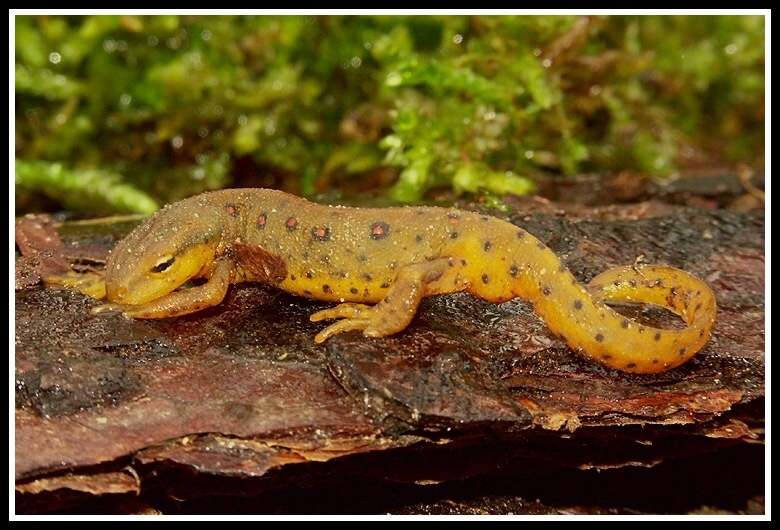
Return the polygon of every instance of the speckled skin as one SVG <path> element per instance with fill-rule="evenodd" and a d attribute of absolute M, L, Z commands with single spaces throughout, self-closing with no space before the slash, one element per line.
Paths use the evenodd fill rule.
<path fill-rule="evenodd" d="M 409 207 L 373 209 L 322 206 L 273 189 L 235 189 L 207 193 L 168 205 L 120 242 L 109 256 L 105 280 L 108 309 L 120 306 L 125 317 L 156 318 L 187 314 L 222 302 L 230 283 L 254 281 L 272 284 L 290 293 L 341 304 L 311 315 L 311 321 L 339 319 L 315 336 L 316 343 L 347 330 L 361 330 L 365 336 L 383 337 L 403 330 L 412 321 L 422 297 L 464 291 L 497 304 L 518 296 L 531 303 L 537 315 L 570 347 L 607 366 L 630 372 L 662 372 L 680 365 L 705 346 L 710 337 L 716 314 L 715 296 L 701 280 L 679 269 L 649 265 L 614 269 L 601 274 L 586 287 L 580 284 L 551 250 L 527 232 L 507 222 L 480 214 L 433 207 Z M 603 301 L 647 302 L 665 307 L 681 316 L 688 326 L 682 330 L 657 329 L 634 322 L 610 309 Z M 192 278 L 207 278 L 207 283 L 187 289 L 175 290 Z"/>

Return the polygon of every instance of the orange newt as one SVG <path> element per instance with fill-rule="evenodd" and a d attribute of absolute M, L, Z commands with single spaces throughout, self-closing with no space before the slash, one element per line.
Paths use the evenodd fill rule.
<path fill-rule="evenodd" d="M 550 249 L 524 230 L 508 222 L 477 213 L 434 207 L 356 208 L 318 205 L 280 191 L 263 189 L 232 189 L 201 194 L 164 207 L 117 244 L 110 254 L 104 279 L 88 293 L 109 301 L 97 310 L 120 309 L 126 318 L 160 318 L 187 314 L 221 303 L 230 284 L 249 281 L 270 284 L 297 295 L 340 304 L 310 315 L 312 322 L 337 319 L 313 338 L 318 344 L 339 333 L 358 329 L 368 337 L 383 337 L 402 331 L 412 320 L 423 297 L 464 291 L 496 304 L 518 297 L 530 303 L 538 316 L 571 348 L 609 367 L 629 372 L 658 373 L 677 367 L 701 350 L 710 338 L 716 315 L 715 295 L 703 281 L 680 269 L 653 265 L 630 266 L 605 271 L 583 287 Z M 684 330 L 658 329 L 632 321 L 611 309 L 605 302 L 641 302 L 666 307 L 686 322 Z M 202 285 L 178 289 L 195 277 L 207 279 Z"/>

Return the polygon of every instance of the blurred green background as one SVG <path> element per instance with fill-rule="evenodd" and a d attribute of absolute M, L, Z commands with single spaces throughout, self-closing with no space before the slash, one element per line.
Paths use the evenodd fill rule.
<path fill-rule="evenodd" d="M 151 212 L 164 203 L 207 190 L 239 186 L 278 187 L 307 197 L 323 191 L 380 192 L 400 202 L 417 202 L 433 190 L 446 189 L 456 193 L 529 193 L 540 178 L 622 170 L 667 178 L 685 170 L 744 164 L 761 171 L 764 165 L 765 27 L 764 16 L 240 16 L 153 16 L 15 16 L 15 213 L 64 209 L 93 213 Z"/>

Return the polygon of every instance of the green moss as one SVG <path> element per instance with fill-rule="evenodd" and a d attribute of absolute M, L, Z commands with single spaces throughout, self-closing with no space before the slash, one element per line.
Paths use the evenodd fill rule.
<path fill-rule="evenodd" d="M 118 175 L 98 170 L 69 170 L 58 163 L 32 162 L 16 160 L 15 181 L 17 192 L 30 193 L 46 190 L 49 196 L 60 201 L 65 208 L 96 213 L 124 212 L 129 213 L 152 213 L 161 207 L 152 198 L 128 185 L 121 182 Z"/>
<path fill-rule="evenodd" d="M 742 163 L 761 169 L 764 155 L 764 16 L 643 16 L 589 17 L 561 16 L 45 16 L 15 17 L 16 155 L 22 166 L 39 162 L 91 177 L 65 180 L 94 187 L 104 178 L 106 190 L 120 185 L 145 192 L 160 204 L 209 189 L 240 185 L 272 185 L 307 195 L 337 187 L 365 190 L 369 186 L 387 186 L 389 195 L 404 202 L 420 201 L 431 188 L 450 188 L 456 193 L 529 193 L 538 178 L 596 171 L 630 171 L 669 176 L 693 162 L 715 165 Z M 89 190 L 58 187 L 53 180 L 25 177 L 17 189 L 45 193 L 76 209 L 95 206 L 71 197 L 89 197 Z M 134 210 L 148 208 L 142 200 Z"/>

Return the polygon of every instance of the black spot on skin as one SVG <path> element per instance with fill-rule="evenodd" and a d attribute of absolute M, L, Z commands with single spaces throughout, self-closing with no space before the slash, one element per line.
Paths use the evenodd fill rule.
<path fill-rule="evenodd" d="M 308 290 L 303 290 L 304 294 L 308 296 L 312 296 L 313 294 L 312 292 Z"/>
<path fill-rule="evenodd" d="M 581 300 L 575 300 L 574 304 L 574 308 L 577 310 L 581 310 L 583 306 L 583 304 Z"/>
<path fill-rule="evenodd" d="M 702 337 L 705 333 L 706 332 L 702 329 L 701 331 L 700 329 L 699 336 L 700 337 Z"/>
<path fill-rule="evenodd" d="M 360 254 L 357 258 L 359 262 L 363 262 L 364 263 L 368 261 L 368 259 L 366 255 Z"/>
<path fill-rule="evenodd" d="M 296 281 L 297 277 L 294 275 L 290 275 L 291 282 L 292 281 Z"/>
<path fill-rule="evenodd" d="M 370 281 L 374 280 L 373 279 L 372 275 L 367 273 L 363 273 L 362 276 L 363 279 L 370 282 Z"/>
<path fill-rule="evenodd" d="M 485 252 L 489 252 L 491 250 L 492 246 L 491 242 L 490 241 L 486 241 L 484 244 L 483 248 Z"/>
<path fill-rule="evenodd" d="M 645 332 L 645 328 L 643 326 L 639 326 L 638 330 L 640 333 L 644 333 Z"/>
<path fill-rule="evenodd" d="M 677 294 L 677 287 L 673 287 L 670 289 L 670 293 L 672 296 L 676 296 Z"/>
<path fill-rule="evenodd" d="M 697 303 L 697 304 L 694 309 L 698 312 L 701 309 L 702 305 L 701 303 Z"/>
<path fill-rule="evenodd" d="M 661 333 L 657 332 L 654 336 L 654 340 L 657 341 L 659 341 L 661 338 Z"/>
<path fill-rule="evenodd" d="M 387 296 L 382 300 L 386 303 L 390 303 L 391 299 L 391 297 L 389 296 Z"/>
<path fill-rule="evenodd" d="M 354 295 L 356 295 L 358 293 L 358 289 L 354 287 L 350 288 L 350 293 Z"/>
<path fill-rule="evenodd" d="M 483 274 L 481 277 L 482 281 L 484 284 L 488 284 L 489 282 L 489 277 L 487 274 Z"/>
<path fill-rule="evenodd" d="M 261 230 L 264 229 L 267 223 L 267 213 L 264 212 L 257 217 L 256 223 L 256 227 Z"/>
<path fill-rule="evenodd" d="M 605 354 L 603 356 L 602 354 L 602 359 L 605 360 L 609 360 L 613 357 L 611 355 Z"/>
<path fill-rule="evenodd" d="M 629 327 L 630 323 L 629 321 L 624 319 L 621 323 L 621 327 L 625 329 L 626 329 Z"/>
<path fill-rule="evenodd" d="M 306 273 L 306 277 L 307 279 L 311 279 L 313 276 L 312 271 L 311 273 L 310 271 Z"/>
<path fill-rule="evenodd" d="M 422 235 L 421 234 L 417 234 L 415 237 L 415 241 L 418 243 L 422 242 L 424 239 Z"/>
<path fill-rule="evenodd" d="M 449 267 L 454 267 L 455 264 L 453 258 L 448 258 L 447 262 Z"/>
<path fill-rule="evenodd" d="M 376 240 L 380 240 L 386 238 L 389 234 L 390 228 L 388 224 L 380 221 L 372 224 L 370 228 L 370 235 L 371 239 Z"/>
<path fill-rule="evenodd" d="M 326 255 L 324 255 L 320 257 L 320 261 L 324 264 L 329 264 L 330 260 L 330 256 Z"/>
<path fill-rule="evenodd" d="M 594 336 L 596 337 L 594 337 L 597 342 L 603 342 L 604 338 L 603 334 L 599 333 Z"/>
<path fill-rule="evenodd" d="M 459 235 L 457 231 L 450 233 L 450 238 L 453 239 L 457 239 Z"/>
<path fill-rule="evenodd" d="M 632 279 L 633 280 L 629 280 L 629 282 L 628 282 L 631 287 L 634 288 L 637 286 L 637 282 L 636 281 Z"/>
<path fill-rule="evenodd" d="M 225 205 L 225 211 L 232 217 L 236 217 L 238 214 L 238 209 L 234 204 L 230 203 L 229 203 Z"/>
<path fill-rule="evenodd" d="M 285 225 L 288 231 L 293 231 L 297 229 L 299 224 L 298 220 L 294 217 L 289 217 L 286 222 Z"/>
<path fill-rule="evenodd" d="M 520 239 L 524 238 L 527 233 L 527 232 L 521 229 L 517 231 L 517 237 Z"/>
<path fill-rule="evenodd" d="M 331 287 L 329 285 L 325 284 L 322 287 L 323 292 L 327 293 L 331 293 L 332 291 Z"/>
<path fill-rule="evenodd" d="M 455 222 L 459 221 L 460 217 L 458 214 L 450 212 L 447 215 L 451 222 Z"/>
<path fill-rule="evenodd" d="M 659 360 L 657 359 L 653 359 L 652 364 L 658 364 L 659 362 Z"/>
<path fill-rule="evenodd" d="M 390 284 L 388 283 L 382 283 L 379 288 L 386 289 L 390 287 Z"/>
<path fill-rule="evenodd" d="M 317 241 L 324 242 L 329 240 L 331 236 L 331 232 L 329 227 L 314 227 L 311 232 L 313 238 Z"/>
<path fill-rule="evenodd" d="M 632 369 L 636 367 L 636 363 L 628 363 L 625 368 Z"/>
<path fill-rule="evenodd" d="M 517 277 L 519 270 L 517 266 L 512 266 L 511 268 L 510 266 L 509 272 L 510 276 L 515 277 Z"/>
<path fill-rule="evenodd" d="M 466 266 L 467 264 L 467 260 L 463 259 L 461 259 L 461 264 L 462 266 Z"/>
<path fill-rule="evenodd" d="M 686 352 L 686 348 L 681 348 L 679 351 L 680 356 L 685 356 Z"/>
<path fill-rule="evenodd" d="M 537 244 L 537 248 L 542 249 L 540 250 L 545 250 L 547 248 L 545 244 L 541 242 L 538 242 Z"/>
<path fill-rule="evenodd" d="M 487 221 L 490 220 L 490 217 L 488 216 L 482 216 L 479 218 L 483 221 Z"/>

